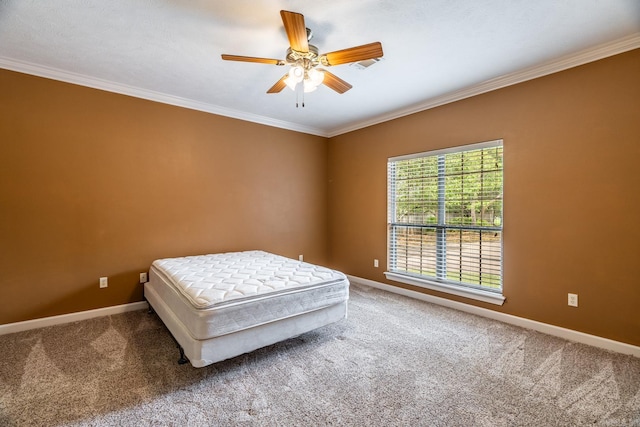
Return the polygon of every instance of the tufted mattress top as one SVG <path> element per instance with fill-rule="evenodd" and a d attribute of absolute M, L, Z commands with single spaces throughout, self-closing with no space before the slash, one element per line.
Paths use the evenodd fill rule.
<path fill-rule="evenodd" d="M 268 293 L 278 292 L 315 284 L 345 280 L 344 274 L 327 268 L 291 259 L 262 251 L 245 251 L 247 252 L 225 253 L 154 260 L 152 266 L 197 308 L 207 308 L 215 305 Z"/>
<path fill-rule="evenodd" d="M 336 304 L 344 303 L 348 300 L 349 282 L 343 273 L 320 266 L 287 258 L 262 251 L 238 252 L 160 259 L 153 262 L 150 271 L 150 280 L 144 287 L 156 293 L 171 309 L 176 317 L 183 323 L 195 339 L 206 339 L 309 312 Z"/>

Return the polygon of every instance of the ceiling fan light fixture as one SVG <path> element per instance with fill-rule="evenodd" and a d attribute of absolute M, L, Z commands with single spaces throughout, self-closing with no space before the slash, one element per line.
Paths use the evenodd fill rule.
<path fill-rule="evenodd" d="M 324 73 L 314 68 L 313 68 L 308 71 L 308 76 L 315 86 L 321 85 L 324 79 Z"/>
<path fill-rule="evenodd" d="M 306 79 L 303 81 L 304 91 L 306 93 L 312 92 L 316 90 L 318 86 L 318 84 L 316 84 L 310 79 Z"/>
<path fill-rule="evenodd" d="M 288 77 L 284 79 L 284 82 L 288 88 L 289 87 L 291 90 L 295 91 L 295 88 L 298 83 L 296 80 L 291 78 L 292 77 Z"/>
<path fill-rule="evenodd" d="M 323 83 L 324 77 L 324 73 L 315 69 L 316 68 L 311 68 L 305 73 L 305 77 L 303 82 L 304 86 L 304 92 L 311 92 L 316 90 L 319 85 Z"/>
<path fill-rule="evenodd" d="M 302 81 L 304 77 L 304 71 L 303 67 L 299 66 L 293 66 L 289 71 L 289 78 L 295 82 L 297 83 Z"/>
<path fill-rule="evenodd" d="M 296 65 L 297 66 L 292 66 L 288 73 L 288 77 L 283 81 L 290 89 L 295 90 L 296 85 L 303 80 L 305 75 L 303 67 Z"/>

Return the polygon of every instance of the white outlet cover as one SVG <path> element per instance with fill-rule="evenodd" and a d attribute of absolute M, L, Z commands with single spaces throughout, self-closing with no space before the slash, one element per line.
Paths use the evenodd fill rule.
<path fill-rule="evenodd" d="M 578 295 L 569 293 L 568 296 L 568 305 L 574 307 L 578 307 Z"/>
<path fill-rule="evenodd" d="M 100 277 L 99 282 L 100 288 L 104 288 L 108 287 L 108 277 Z"/>

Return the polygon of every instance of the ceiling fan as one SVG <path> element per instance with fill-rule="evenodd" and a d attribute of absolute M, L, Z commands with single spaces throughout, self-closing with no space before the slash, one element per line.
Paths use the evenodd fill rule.
<path fill-rule="evenodd" d="M 318 48 L 309 43 L 313 33 L 305 25 L 304 16 L 298 13 L 282 10 L 280 12 L 284 26 L 290 45 L 284 60 L 223 54 L 222 60 L 270 64 L 280 66 L 287 65 L 291 66 L 288 72 L 269 89 L 266 93 L 280 93 L 286 85 L 294 91 L 300 82 L 304 92 L 312 92 L 322 83 L 340 94 L 352 89 L 352 85 L 319 66 L 327 67 L 379 58 L 384 55 L 380 41 L 319 55 Z"/>

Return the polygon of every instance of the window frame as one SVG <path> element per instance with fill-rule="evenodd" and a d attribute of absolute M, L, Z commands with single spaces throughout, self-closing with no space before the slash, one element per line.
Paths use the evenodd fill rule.
<path fill-rule="evenodd" d="M 453 226 L 443 223 L 445 203 L 443 182 L 445 174 L 443 156 L 450 154 L 499 147 L 504 147 L 502 138 L 495 140 L 400 156 L 390 157 L 387 163 L 387 202 L 387 266 L 389 271 L 384 272 L 386 278 L 390 280 L 473 299 L 498 305 L 502 305 L 506 299 L 503 294 L 504 242 L 503 238 L 504 224 L 504 210 L 499 227 L 491 226 Z M 393 222 L 395 218 L 395 192 L 391 189 L 395 187 L 395 177 L 393 183 L 389 172 L 391 163 L 419 158 L 432 157 L 439 156 L 438 177 L 438 200 L 439 220 L 437 224 L 424 224 L 419 227 L 435 229 L 439 240 L 443 239 L 447 229 L 458 229 L 479 231 L 499 229 L 501 233 L 500 246 L 500 289 L 492 290 L 455 281 L 405 272 L 392 271 L 392 264 L 395 257 L 392 252 L 396 245 L 392 243 L 394 231 Z M 504 150 L 502 156 L 502 187 L 504 190 Z M 437 243 L 437 247 L 442 249 L 441 243 Z"/>

